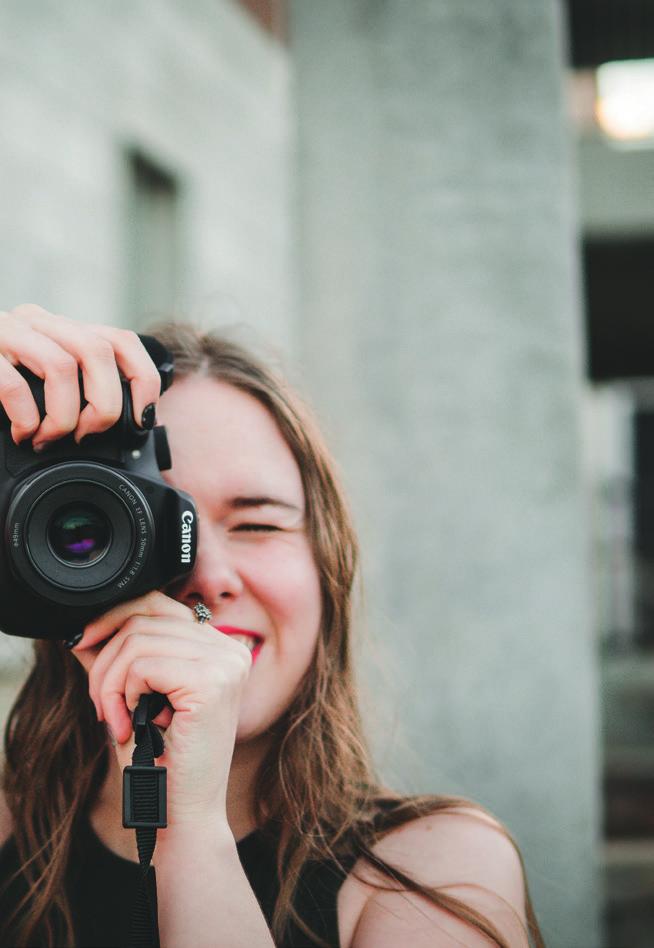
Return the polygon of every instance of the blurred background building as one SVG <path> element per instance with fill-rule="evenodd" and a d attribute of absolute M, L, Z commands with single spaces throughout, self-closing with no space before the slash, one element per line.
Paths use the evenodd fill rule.
<path fill-rule="evenodd" d="M 368 719 L 380 771 L 399 790 L 466 794 L 488 806 L 511 828 L 524 853 L 532 893 L 548 946 L 567 948 L 644 948 L 654 942 L 654 322 L 650 311 L 654 246 L 654 7 L 645 0 L 328 0 L 112 0 L 0 0 L 0 309 L 31 301 L 82 320 L 138 327 L 169 313 L 207 325 L 239 325 L 242 339 L 267 346 L 310 394 L 342 466 L 362 536 L 369 634 L 358 651 Z M 0 638 L 0 720 L 4 719 L 30 659 L 27 642 Z"/>
<path fill-rule="evenodd" d="M 586 342 L 585 447 L 590 492 L 593 559 L 593 621 L 600 653 L 603 738 L 602 782 L 604 802 L 602 864 L 604 871 L 608 944 L 646 946 L 654 937 L 654 754 L 654 648 L 654 322 L 652 318 L 652 282 L 654 258 L 654 6 L 641 0 L 616 3 L 571 0 L 569 92 L 576 146 Z"/>

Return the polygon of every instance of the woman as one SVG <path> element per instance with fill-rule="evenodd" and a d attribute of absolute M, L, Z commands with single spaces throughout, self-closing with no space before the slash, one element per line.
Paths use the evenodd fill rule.
<path fill-rule="evenodd" d="M 154 719 L 165 735 L 165 752 L 156 762 L 168 768 L 168 829 L 159 830 L 154 854 L 160 943 L 164 946 L 327 946 L 387 948 L 464 944 L 512 946 L 543 945 L 530 903 L 519 851 L 504 828 L 480 807 L 463 799 L 431 796 L 404 798 L 380 786 L 371 764 L 359 719 L 351 661 L 350 600 L 357 559 L 356 541 L 331 460 L 306 408 L 273 371 L 221 336 L 169 324 L 150 329 L 175 354 L 176 382 L 159 400 L 159 376 L 135 334 L 111 327 L 80 325 L 30 305 L 0 315 L 0 395 L 17 442 L 30 437 L 36 451 L 71 431 L 76 438 L 111 427 L 121 412 L 119 372 L 130 380 L 135 415 L 147 427 L 156 417 L 168 430 L 174 465 L 164 479 L 193 495 L 202 524 L 194 572 L 171 588 L 119 605 L 87 626 L 79 642 L 36 642 L 34 667 L 9 716 L 4 744 L 5 845 L 0 855 L 0 882 L 11 882 L 5 904 L 14 914 L 14 945 L 112 944 L 128 923 L 138 863 L 133 830 L 122 829 L 121 773 L 133 754 L 130 713 L 144 691 L 164 692 L 173 706 Z M 47 416 L 42 421 L 14 366 L 21 363 L 45 378 Z M 87 407 L 78 414 L 77 367 L 82 367 Z M 197 624 L 192 608 L 201 602 L 212 611 L 211 623 Z"/>

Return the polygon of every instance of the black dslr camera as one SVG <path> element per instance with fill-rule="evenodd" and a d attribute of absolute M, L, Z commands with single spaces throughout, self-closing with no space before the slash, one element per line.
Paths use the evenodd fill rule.
<path fill-rule="evenodd" d="M 165 427 L 143 430 L 134 424 L 129 383 L 123 379 L 123 409 L 121 419 L 104 433 L 88 435 L 78 447 L 71 434 L 49 445 L 44 455 L 34 453 L 29 439 L 18 446 L 12 441 L 8 417 L 0 405 L 0 632 L 38 639 L 68 639 L 98 615 L 122 601 L 137 597 L 182 577 L 192 570 L 196 557 L 198 518 L 192 497 L 167 485 L 159 473 L 172 467 Z M 140 337 L 159 371 L 163 393 L 173 382 L 172 355 L 153 337 Z M 18 370 L 29 383 L 42 419 L 45 415 L 43 381 L 21 366 Z M 80 371 L 80 406 L 86 405 Z"/>

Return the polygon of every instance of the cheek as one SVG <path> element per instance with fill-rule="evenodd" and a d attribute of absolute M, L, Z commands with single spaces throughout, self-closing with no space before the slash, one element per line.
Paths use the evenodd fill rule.
<path fill-rule="evenodd" d="M 318 632 L 322 612 L 320 585 L 317 568 L 307 550 L 303 556 L 298 556 L 296 551 L 291 555 L 280 550 L 273 563 L 269 561 L 263 569 L 259 570 L 255 581 L 255 593 L 266 610 L 275 627 L 272 631 L 277 649 L 281 654 L 296 655 L 312 654 Z"/>
<path fill-rule="evenodd" d="M 269 588 L 266 606 L 269 618 L 276 624 L 270 639 L 253 669 L 253 674 L 244 693 L 237 733 L 237 742 L 248 741 L 261 734 L 281 717 L 290 704 L 302 679 L 311 665 L 320 630 L 321 606 L 320 587 L 316 570 L 298 571 L 293 578 L 287 574 L 284 585 Z M 265 603 L 261 594 L 260 601 Z"/>

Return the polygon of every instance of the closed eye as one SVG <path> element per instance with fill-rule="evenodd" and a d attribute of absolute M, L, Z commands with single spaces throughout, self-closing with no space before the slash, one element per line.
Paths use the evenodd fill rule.
<path fill-rule="evenodd" d="M 281 529 L 276 526 L 265 524 L 245 523 L 232 528 L 236 531 L 255 532 L 278 531 Z"/>

